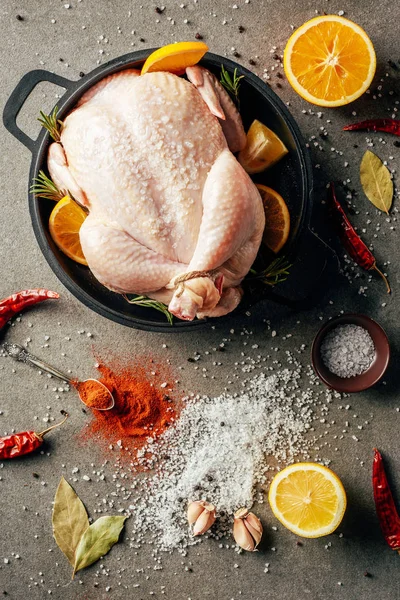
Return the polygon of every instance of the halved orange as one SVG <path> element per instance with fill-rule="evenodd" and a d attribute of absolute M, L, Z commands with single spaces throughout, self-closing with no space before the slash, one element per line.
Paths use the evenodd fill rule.
<path fill-rule="evenodd" d="M 142 68 L 141 74 L 157 71 L 168 71 L 179 75 L 184 73 L 186 68 L 197 64 L 208 50 L 208 46 L 203 42 L 196 42 L 188 41 L 186 42 L 180 42 L 164 46 L 153 52 L 146 60 Z"/>
<path fill-rule="evenodd" d="M 309 102 L 320 106 L 333 107 L 345 105 L 357 99 L 368 89 L 374 76 L 376 67 L 376 56 L 372 42 L 364 30 L 352 21 L 336 15 L 324 15 L 310 20 L 297 29 L 288 40 L 284 53 L 284 69 L 289 82 L 297 93 Z"/>
<path fill-rule="evenodd" d="M 49 224 L 50 233 L 53 240 L 60 250 L 70 258 L 80 264 L 87 265 L 80 243 L 79 232 L 80 228 L 87 216 L 84 210 L 74 201 L 69 196 L 65 196 L 55 206 L 50 215 Z"/>
<path fill-rule="evenodd" d="M 263 237 L 263 243 L 275 253 L 278 253 L 287 241 L 290 231 L 290 215 L 286 203 L 280 194 L 271 188 L 260 184 L 257 184 L 264 206 L 266 221 Z"/>

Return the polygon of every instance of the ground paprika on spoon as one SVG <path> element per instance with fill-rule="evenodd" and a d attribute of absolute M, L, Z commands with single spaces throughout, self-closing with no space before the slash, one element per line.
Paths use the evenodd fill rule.
<path fill-rule="evenodd" d="M 90 379 L 85 381 L 76 383 L 75 386 L 81 399 L 87 407 L 99 410 L 104 410 L 109 408 L 111 400 L 108 391 L 99 383 L 95 380 Z"/>

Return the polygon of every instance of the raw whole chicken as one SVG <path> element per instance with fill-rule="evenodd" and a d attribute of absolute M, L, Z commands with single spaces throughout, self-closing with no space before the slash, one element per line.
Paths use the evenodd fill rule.
<path fill-rule="evenodd" d="M 261 241 L 265 220 L 262 202 L 256 187 L 232 154 L 245 146 L 246 138 L 239 113 L 228 95 L 213 75 L 201 66 L 186 69 L 187 80 L 167 72 L 155 72 L 139 76 L 139 70 L 125 70 L 105 78 L 87 92 L 65 120 L 60 143 L 52 143 L 48 156 L 48 168 L 54 183 L 90 211 L 80 231 L 82 249 L 93 274 L 105 287 L 120 293 L 142 294 L 165 303 L 177 318 L 188 320 L 210 316 L 221 316 L 233 310 L 241 300 L 242 292 L 240 284 L 255 259 Z"/>

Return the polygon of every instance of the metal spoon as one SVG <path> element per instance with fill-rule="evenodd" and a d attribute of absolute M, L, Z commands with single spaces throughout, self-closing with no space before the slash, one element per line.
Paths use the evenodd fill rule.
<path fill-rule="evenodd" d="M 83 404 L 92 409 L 105 411 L 113 408 L 115 404 L 115 401 L 113 396 L 109 389 L 101 382 L 95 379 L 88 379 L 82 382 L 76 380 L 72 380 L 70 376 L 65 374 L 31 354 L 24 348 L 17 344 L 2 343 L 1 347 L 7 354 L 9 356 L 15 360 L 32 365 L 68 383 L 77 389 L 79 397 Z M 110 399 L 110 405 L 105 408 L 97 408 L 93 405 L 89 406 L 82 398 L 77 387 L 77 383 L 84 383 L 87 381 L 93 381 L 100 385 L 108 392 Z"/>

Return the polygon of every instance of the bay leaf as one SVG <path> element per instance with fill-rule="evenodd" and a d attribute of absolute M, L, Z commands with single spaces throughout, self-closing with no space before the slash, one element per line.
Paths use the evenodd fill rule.
<path fill-rule="evenodd" d="M 57 544 L 68 559 L 73 567 L 75 563 L 75 552 L 82 536 L 89 526 L 88 516 L 84 505 L 68 482 L 62 477 L 58 486 L 55 497 L 52 518 L 53 534 Z"/>
<path fill-rule="evenodd" d="M 95 562 L 101 557 L 108 553 L 112 546 L 117 542 L 125 521 L 127 517 L 121 516 L 105 516 L 98 519 L 90 525 L 83 535 L 76 550 L 73 577 L 78 570 L 89 566 Z"/>
<path fill-rule="evenodd" d="M 393 198 L 393 183 L 390 172 L 378 156 L 367 149 L 362 159 L 360 167 L 360 178 L 363 189 L 367 197 L 374 206 L 380 210 L 388 213 L 391 207 Z"/>

